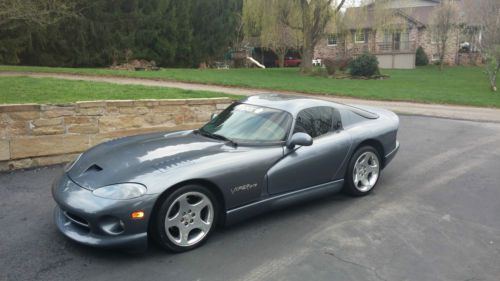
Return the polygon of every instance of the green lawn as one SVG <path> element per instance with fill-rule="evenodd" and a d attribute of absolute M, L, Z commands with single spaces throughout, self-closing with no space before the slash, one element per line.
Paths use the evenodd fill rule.
<path fill-rule="evenodd" d="M 294 91 L 309 93 L 329 94 L 370 99 L 452 104 L 492 107 L 500 107 L 500 94 L 494 94 L 490 91 L 485 75 L 480 67 L 450 67 L 441 72 L 434 66 L 423 67 L 413 70 L 383 70 L 383 74 L 391 76 L 386 80 L 341 80 L 300 75 L 297 68 L 279 69 L 242 69 L 220 70 L 174 69 L 164 69 L 160 71 L 142 72 L 121 71 L 106 69 L 71 68 L 28 67 L 12 66 L 0 66 L 0 70 L 11 71 L 58 72 L 93 75 L 116 76 L 123 76 L 158 79 L 188 81 L 201 83 Z"/>
<path fill-rule="evenodd" d="M 223 97 L 240 98 L 237 96 L 211 92 L 197 91 L 190 91 L 170 88 L 158 87 L 152 87 L 132 85 L 120 85 L 101 82 L 73 81 L 59 79 L 45 78 L 13 77 L 0 77 L 0 104 L 13 103 L 65 103 L 78 101 L 99 100 L 108 100 L 151 99 L 171 99 L 194 98 L 206 98 Z"/>

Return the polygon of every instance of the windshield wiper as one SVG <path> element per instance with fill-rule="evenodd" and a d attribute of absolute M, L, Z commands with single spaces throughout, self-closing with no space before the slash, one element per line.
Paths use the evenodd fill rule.
<path fill-rule="evenodd" d="M 222 135 L 214 133 L 209 132 L 202 129 L 201 129 L 193 131 L 196 133 L 199 133 L 203 135 L 211 138 L 216 139 L 222 140 L 231 143 L 235 148 L 238 144 L 235 141 Z"/>

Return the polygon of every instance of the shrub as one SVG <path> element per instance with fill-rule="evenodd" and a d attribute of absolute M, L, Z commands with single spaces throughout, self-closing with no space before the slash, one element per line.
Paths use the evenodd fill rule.
<path fill-rule="evenodd" d="M 335 64 L 335 60 L 331 59 L 324 59 L 323 62 L 324 65 L 328 74 L 329 75 L 331 76 L 335 74 L 337 69 L 337 68 Z"/>
<path fill-rule="evenodd" d="M 326 68 L 320 67 L 314 67 L 312 72 L 311 75 L 311 76 L 324 77 L 326 77 L 325 78 L 329 76 L 329 73 L 328 73 Z"/>
<path fill-rule="evenodd" d="M 379 75 L 380 73 L 378 66 L 379 62 L 375 55 L 368 53 L 364 53 L 351 61 L 350 66 L 350 74 L 353 76 L 360 76 L 369 77 L 375 75 Z"/>
<path fill-rule="evenodd" d="M 419 66 L 423 66 L 428 65 L 429 62 L 428 57 L 423 48 L 422 47 L 418 47 L 416 51 L 416 65 Z"/>
<path fill-rule="evenodd" d="M 349 66 L 352 60 L 351 56 L 346 58 L 339 59 L 337 60 L 338 64 L 338 69 L 341 71 L 345 71 Z"/>
<path fill-rule="evenodd" d="M 339 58 L 337 59 L 327 59 L 323 60 L 323 64 L 324 64 L 327 71 L 330 76 L 334 75 L 337 71 L 337 70 L 344 71 L 346 70 L 350 63 L 352 59 L 350 58 Z"/>

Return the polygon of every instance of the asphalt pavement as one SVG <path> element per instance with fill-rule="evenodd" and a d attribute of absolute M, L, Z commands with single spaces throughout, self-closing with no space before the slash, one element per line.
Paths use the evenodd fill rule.
<path fill-rule="evenodd" d="M 352 198 L 340 194 L 273 212 L 231 227 L 218 230 L 204 246 L 193 251 L 181 254 L 171 254 L 154 247 L 143 253 L 135 254 L 114 250 L 96 249 L 78 245 L 58 233 L 52 220 L 52 214 L 55 204 L 51 197 L 50 185 L 62 166 L 0 174 L 0 280 L 235 280 L 285 280 L 289 281 L 338 280 L 430 281 L 449 280 L 500 280 L 500 124 L 475 122 L 413 116 L 401 116 L 400 140 L 401 148 L 396 158 L 384 172 L 377 187 L 371 195 L 361 198 Z"/>

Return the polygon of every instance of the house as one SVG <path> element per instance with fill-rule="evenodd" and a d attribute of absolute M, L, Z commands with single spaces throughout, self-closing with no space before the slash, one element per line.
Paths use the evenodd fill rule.
<path fill-rule="evenodd" d="M 377 56 L 381 68 L 387 68 L 410 69 L 415 68 L 415 56 L 417 47 L 422 47 L 431 62 L 439 61 L 438 44 L 429 27 L 432 23 L 433 13 L 439 4 L 441 0 L 392 0 L 389 7 L 377 10 L 373 4 L 347 9 L 345 13 L 345 22 L 343 28 L 331 33 L 318 43 L 315 50 L 315 58 L 326 59 L 331 59 L 356 56 L 364 52 L 370 52 Z M 476 64 L 481 62 L 481 56 L 475 52 L 475 42 L 480 39 L 479 29 L 473 25 L 466 14 L 466 3 L 462 0 L 456 0 L 461 19 L 460 26 L 450 32 L 444 57 L 444 62 L 449 65 L 464 64 Z"/>

